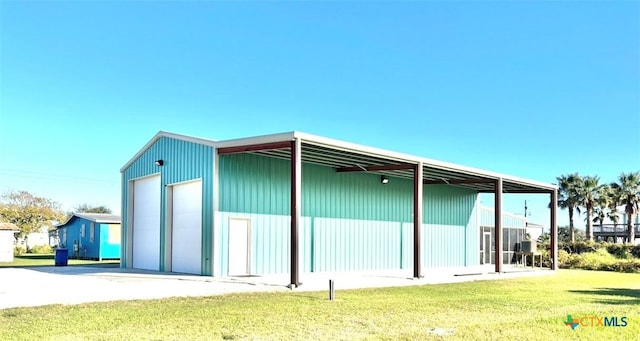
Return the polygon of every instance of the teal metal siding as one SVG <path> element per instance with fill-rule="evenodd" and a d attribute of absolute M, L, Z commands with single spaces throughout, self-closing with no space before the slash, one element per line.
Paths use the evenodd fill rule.
<path fill-rule="evenodd" d="M 315 218 L 314 229 L 315 250 L 314 255 L 315 271 L 349 271 L 395 269 L 400 267 L 401 248 L 400 235 L 401 223 L 393 222 L 347 219 Z"/>
<path fill-rule="evenodd" d="M 161 192 L 160 247 L 160 271 L 164 271 L 166 236 L 166 185 L 197 179 L 202 179 L 203 187 L 202 246 L 202 274 L 211 275 L 211 245 L 213 194 L 214 147 L 163 137 L 158 140 L 148 149 L 123 172 L 122 189 L 123 196 L 122 209 L 122 220 L 123 226 L 122 245 L 127 245 L 131 242 L 127 237 L 128 224 L 129 190 L 130 180 L 160 173 L 162 188 Z M 125 267 L 129 266 L 130 260 L 123 256 L 120 266 Z M 153 163 L 159 159 L 165 160 L 163 166 L 157 166 Z"/>
<path fill-rule="evenodd" d="M 219 176 L 219 210 L 225 212 L 237 212 L 261 214 L 289 215 L 290 207 L 290 165 L 288 161 L 280 159 L 262 157 L 250 154 L 220 155 L 218 168 Z"/>
<path fill-rule="evenodd" d="M 388 184 L 382 185 L 377 174 L 355 172 L 351 173 L 337 173 L 333 168 L 303 163 L 302 180 L 302 216 L 405 222 L 413 220 L 413 184 L 410 180 L 392 177 Z M 271 158 L 250 154 L 235 154 L 220 157 L 219 162 L 220 211 L 264 214 L 289 215 L 290 206 L 290 170 L 288 160 Z M 472 217 L 470 215 L 474 207 L 477 194 L 468 190 L 450 186 L 433 185 L 424 187 L 424 223 L 466 225 Z"/>
<path fill-rule="evenodd" d="M 216 226 L 220 232 L 218 245 L 220 254 L 219 275 L 228 275 L 228 257 L 229 219 L 234 218 L 248 219 L 252 222 L 250 226 L 251 244 L 250 267 L 252 274 L 272 274 L 289 272 L 290 266 L 290 215 L 269 215 L 228 212 L 217 212 L 216 217 Z M 311 218 L 305 217 L 301 220 L 300 229 L 300 253 L 305 256 L 301 259 L 300 268 L 304 271 L 311 271 Z"/>
<path fill-rule="evenodd" d="M 391 177 L 389 184 L 381 185 L 377 174 L 365 173 L 338 173 L 332 168 L 303 163 L 302 176 L 302 211 L 303 219 L 300 238 L 303 271 L 345 271 L 408 268 L 412 263 L 413 184 L 411 180 Z M 220 155 L 219 162 L 219 215 L 221 274 L 225 276 L 228 259 L 228 217 L 234 216 L 250 218 L 252 231 L 252 274 L 282 273 L 288 271 L 289 245 L 290 164 L 288 160 L 267 157 L 251 154 Z M 431 185 L 424 188 L 423 260 L 426 267 L 478 265 L 478 243 L 479 245 L 476 212 L 477 193 L 453 186 Z"/>

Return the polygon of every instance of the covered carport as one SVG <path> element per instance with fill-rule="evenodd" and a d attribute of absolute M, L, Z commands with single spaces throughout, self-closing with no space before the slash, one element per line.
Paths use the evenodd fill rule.
<path fill-rule="evenodd" d="M 287 133 L 216 142 L 216 158 L 225 155 L 241 153 L 249 153 L 289 160 L 290 168 L 290 287 L 300 286 L 300 255 L 299 238 L 300 234 L 302 186 L 302 163 L 309 163 L 334 168 L 336 172 L 365 172 L 378 174 L 382 177 L 392 177 L 410 179 L 413 184 L 413 256 L 412 274 L 414 278 L 423 278 L 421 233 L 423 220 L 423 200 L 424 186 L 437 185 L 455 186 L 472 190 L 478 193 L 494 193 L 495 230 L 495 250 L 502 250 L 501 222 L 503 193 L 525 193 L 548 194 L 551 202 L 556 202 L 557 188 L 552 185 L 429 159 L 402 154 L 297 132 Z M 557 269 L 557 242 L 556 209 L 555 205 L 550 205 L 551 247 L 551 269 Z M 504 271 L 500 252 L 496 252 L 495 271 L 499 273 Z M 213 186 L 217 189 L 217 179 Z"/>

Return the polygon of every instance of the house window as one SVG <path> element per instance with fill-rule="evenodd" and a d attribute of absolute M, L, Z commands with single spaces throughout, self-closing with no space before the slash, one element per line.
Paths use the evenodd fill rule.
<path fill-rule="evenodd" d="M 81 227 L 81 237 L 84 238 L 85 236 L 85 224 L 82 224 Z"/>
<path fill-rule="evenodd" d="M 92 243 L 94 242 L 95 232 L 95 224 L 92 222 L 90 225 L 90 242 Z"/>

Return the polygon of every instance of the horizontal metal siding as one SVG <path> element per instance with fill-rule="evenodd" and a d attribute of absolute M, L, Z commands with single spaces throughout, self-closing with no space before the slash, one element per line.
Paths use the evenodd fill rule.
<path fill-rule="evenodd" d="M 128 196 L 129 190 L 129 181 L 138 178 L 160 173 L 162 189 L 161 194 L 161 222 L 160 231 L 161 235 L 160 242 L 161 247 L 160 254 L 160 270 L 164 272 L 166 236 L 166 186 L 171 184 L 201 178 L 203 183 L 202 252 L 202 274 L 211 275 L 211 241 L 213 196 L 214 148 L 207 146 L 185 141 L 162 137 L 148 149 L 124 171 L 122 187 L 123 198 L 122 207 L 122 222 L 123 226 L 122 245 L 128 245 L 127 230 L 129 200 Z M 124 256 L 120 263 L 122 267 L 128 266 L 130 261 Z M 164 161 L 164 166 L 157 166 L 154 162 L 160 159 Z"/>

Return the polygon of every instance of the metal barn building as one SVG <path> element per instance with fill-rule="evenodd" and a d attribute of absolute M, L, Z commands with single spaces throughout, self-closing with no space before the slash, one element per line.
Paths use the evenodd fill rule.
<path fill-rule="evenodd" d="M 221 141 L 196 138 L 159 131 L 122 169 L 122 267 L 217 276 L 290 274 L 290 286 L 300 285 L 300 275 L 310 272 L 391 270 L 405 269 L 413 277 L 429 276 L 430 269 L 475 267 L 482 264 L 481 224 L 483 220 L 478 198 L 480 193 L 495 193 L 493 248 L 503 250 L 501 193 L 544 193 L 556 202 L 556 187 L 552 185 L 432 160 L 296 132 Z M 555 206 L 552 204 L 550 224 L 552 228 L 552 260 L 557 258 Z M 489 260 L 500 273 L 508 255 L 494 252 Z"/>

